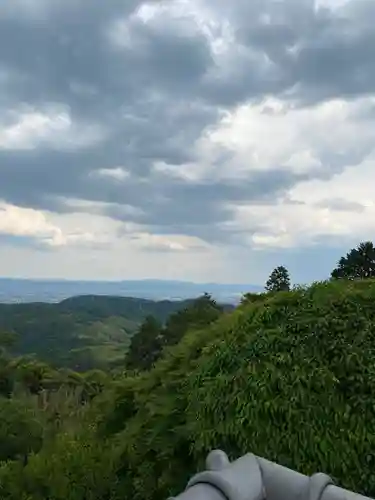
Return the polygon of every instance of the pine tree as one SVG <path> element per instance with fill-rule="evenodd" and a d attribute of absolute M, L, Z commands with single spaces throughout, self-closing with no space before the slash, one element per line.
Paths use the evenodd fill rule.
<path fill-rule="evenodd" d="M 268 292 L 285 291 L 290 291 L 290 279 L 288 270 L 283 266 L 279 266 L 273 270 L 268 279 L 266 283 L 266 287 L 265 287 Z"/>

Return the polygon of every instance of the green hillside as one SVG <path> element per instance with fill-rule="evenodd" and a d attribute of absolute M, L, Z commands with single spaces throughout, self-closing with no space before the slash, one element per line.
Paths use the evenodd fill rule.
<path fill-rule="evenodd" d="M 212 448 L 223 448 L 234 458 L 249 451 L 307 474 L 322 470 L 331 475 L 344 487 L 375 496 L 375 307 L 375 281 L 319 283 L 309 288 L 267 295 L 261 301 L 245 304 L 208 328 L 188 333 L 179 345 L 147 375 L 125 381 L 119 388 L 106 420 L 106 432 L 119 435 L 123 461 L 130 472 L 121 474 L 125 498 L 147 499 L 149 490 L 156 492 L 152 498 L 164 498 L 182 488 L 188 477 Z M 126 496 L 126 491 L 133 491 L 132 495 Z"/>
<path fill-rule="evenodd" d="M 375 496 L 375 307 L 375 280 L 347 281 L 340 280 L 285 292 L 272 292 L 254 298 L 251 294 L 233 313 L 221 313 L 220 318 L 207 326 L 201 325 L 190 315 L 194 327 L 187 331 L 178 344 L 167 348 L 162 357 L 149 372 L 129 372 L 104 385 L 104 389 L 81 413 L 77 405 L 73 425 L 69 419 L 53 437 L 38 444 L 25 440 L 35 451 L 24 466 L 14 457 L 5 461 L 0 469 L 1 499 L 98 500 L 161 500 L 182 490 L 187 480 L 203 463 L 206 453 L 213 448 L 223 448 L 233 458 L 250 451 L 306 474 L 321 471 L 328 473 L 342 486 L 369 496 Z M 26 418 L 17 406 L 11 426 Z M 34 435 L 36 424 L 42 417 L 35 413 L 29 424 Z"/>
<path fill-rule="evenodd" d="M 145 317 L 152 315 L 162 323 L 174 312 L 186 307 L 192 301 L 156 301 L 134 298 L 99 296 L 81 296 L 67 299 L 57 304 L 38 303 L 16 304 L 0 304 L 0 330 L 17 333 L 17 339 L 12 352 L 17 355 L 34 354 L 38 359 L 59 367 L 67 367 L 80 371 L 96 368 L 106 368 L 115 365 L 123 360 L 129 346 L 131 338 Z"/>

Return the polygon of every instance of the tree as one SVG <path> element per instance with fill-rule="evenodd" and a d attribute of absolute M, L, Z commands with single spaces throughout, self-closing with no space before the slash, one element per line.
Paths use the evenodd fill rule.
<path fill-rule="evenodd" d="M 279 266 L 273 270 L 268 279 L 266 283 L 266 290 L 269 292 L 286 291 L 290 291 L 290 279 L 288 270 L 283 266 Z"/>
<path fill-rule="evenodd" d="M 356 279 L 363 279 L 375 277 L 375 249 L 373 243 L 369 241 L 358 244 L 358 248 L 351 249 L 345 256 L 341 257 L 336 268 L 332 271 L 331 276 L 334 279 L 347 279 L 351 280 Z"/>
<path fill-rule="evenodd" d="M 223 314 L 223 307 L 214 300 L 210 294 L 204 293 L 203 295 L 192 301 L 192 303 L 187 307 L 170 315 L 166 323 L 164 334 L 164 343 L 168 346 L 177 344 L 189 329 L 198 328 L 196 329 L 203 328 L 215 321 Z"/>
<path fill-rule="evenodd" d="M 178 344 L 189 329 L 199 328 L 203 328 L 215 321 L 223 314 L 223 307 L 217 303 L 207 292 L 201 296 L 195 299 L 186 307 L 170 315 L 164 327 L 152 316 L 148 316 L 142 324 L 138 332 L 133 336 L 129 350 L 126 357 L 126 365 L 128 369 L 132 369 L 149 370 L 161 355 L 164 347 Z"/>
<path fill-rule="evenodd" d="M 33 451 L 38 451 L 42 445 L 43 429 L 42 423 L 38 420 L 34 410 L 28 407 L 21 401 L 13 399 L 0 398 L 0 461 L 11 460 L 19 458 L 24 458 Z"/>
<path fill-rule="evenodd" d="M 163 344 L 162 333 L 162 327 L 158 320 L 149 314 L 145 319 L 137 333 L 133 336 L 129 350 L 126 357 L 126 366 L 130 369 L 137 369 L 146 370 L 150 369 L 161 353 Z"/>
<path fill-rule="evenodd" d="M 17 338 L 15 334 L 7 332 L 0 332 L 0 396 L 10 397 L 13 389 L 13 385 L 12 372 L 10 364 L 11 359 L 8 351 L 15 343 Z"/>

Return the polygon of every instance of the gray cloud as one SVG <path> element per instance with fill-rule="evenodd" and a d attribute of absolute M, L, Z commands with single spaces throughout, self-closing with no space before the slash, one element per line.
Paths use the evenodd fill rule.
<path fill-rule="evenodd" d="M 85 1 L 44 2 L 38 11 L 23 13 L 15 6 L 0 17 L 0 110 L 3 114 L 24 104 L 36 109 L 57 103 L 67 107 L 73 120 L 101 125 L 108 134 L 102 141 L 89 147 L 69 151 L 48 147 L 31 151 L 0 151 L 0 197 L 18 205 L 66 212 L 71 210 L 61 198 L 73 198 L 111 203 L 103 212 L 115 219 L 140 223 L 161 234 L 177 232 L 201 237 L 209 241 L 220 241 L 230 236 L 221 225 L 233 217 L 227 204 L 272 202 L 297 182 L 319 174 L 295 175 L 275 167 L 272 172 L 252 174 L 246 181 L 186 182 L 151 171 L 154 162 L 161 161 L 178 166 L 197 159 L 194 146 L 203 131 L 217 120 L 222 110 L 248 100 L 258 100 L 270 93 L 290 99 L 292 104 L 308 104 L 336 96 L 355 96 L 372 92 L 375 75 L 375 60 L 372 54 L 375 42 L 371 21 L 375 14 L 373 1 L 356 0 L 340 11 L 316 10 L 312 1 L 294 0 L 277 3 L 265 0 L 250 2 L 242 0 L 230 5 L 223 0 L 210 2 L 220 18 L 230 20 L 235 41 L 225 57 L 214 55 L 207 39 L 188 17 L 175 29 L 172 24 L 145 24 L 130 15 L 140 3 L 135 0 L 106 2 L 93 0 L 88 10 Z M 91 175 L 94 170 L 122 166 L 132 174 L 121 183 Z M 338 152 L 324 159 L 330 167 L 318 176 L 328 178 L 341 169 L 343 161 Z M 363 158 L 368 151 L 356 151 L 356 160 Z M 130 205 L 136 209 L 132 215 L 121 206 Z M 118 44 L 110 43 L 110 29 Z M 125 25 L 117 24 L 120 18 L 129 22 Z"/>
<path fill-rule="evenodd" d="M 275 2 L 271 0 L 258 0 L 251 2 L 244 0 L 237 0 L 235 8 L 224 0 L 212 1 L 212 5 L 220 6 L 226 18 L 232 22 L 236 39 L 243 49 L 238 58 L 239 66 L 235 61 L 229 70 L 235 69 L 234 79 L 229 71 L 215 81 L 210 81 L 209 94 L 219 101 L 223 99 L 227 103 L 236 103 L 244 99 L 271 93 L 291 98 L 296 102 L 305 105 L 334 97 L 343 97 L 348 98 L 374 92 L 373 83 L 375 75 L 375 59 L 371 56 L 375 42 L 375 36 L 372 20 L 375 14 L 375 3 L 369 0 L 350 1 L 339 9 L 332 11 L 324 7 L 317 7 L 315 0 L 290 0 L 283 2 Z M 236 56 L 237 51 L 233 51 L 232 56 Z"/>
<path fill-rule="evenodd" d="M 316 204 L 320 208 L 326 208 L 335 210 L 340 211 L 354 212 L 361 213 L 365 210 L 365 206 L 360 203 L 356 202 L 351 202 L 347 200 L 340 198 L 334 198 L 330 199 L 324 200 Z"/>

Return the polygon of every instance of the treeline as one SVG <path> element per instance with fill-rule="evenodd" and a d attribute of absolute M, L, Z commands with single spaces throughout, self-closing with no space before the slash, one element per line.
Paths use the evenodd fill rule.
<path fill-rule="evenodd" d="M 233 312 L 226 312 L 207 293 L 173 314 L 163 323 L 148 316 L 134 337 L 122 370 L 111 374 L 98 373 L 89 375 L 50 369 L 22 371 L 20 367 L 37 361 L 10 357 L 4 348 L 1 368 L 3 389 L 0 398 L 0 450 L 0 498 L 6 500 L 162 500 L 181 492 L 190 476 L 203 466 L 207 452 L 214 448 L 223 448 L 233 459 L 249 451 L 309 475 L 318 471 L 329 473 L 339 485 L 369 496 L 375 496 L 375 359 L 373 355 L 375 348 L 375 284 L 371 262 L 375 262 L 367 244 L 362 244 L 342 259 L 328 281 L 307 286 L 285 286 L 285 274 L 279 268 L 263 294 L 250 294 Z"/>
<path fill-rule="evenodd" d="M 336 267 L 332 270 L 330 279 L 343 279 L 350 280 L 371 278 L 375 278 L 375 249 L 374 244 L 370 241 L 360 243 L 357 247 L 350 250 L 346 255 L 341 257 Z M 268 279 L 265 286 L 266 292 L 290 291 L 291 287 L 291 280 L 289 272 L 287 268 L 283 266 L 279 266 L 273 270 Z"/>

